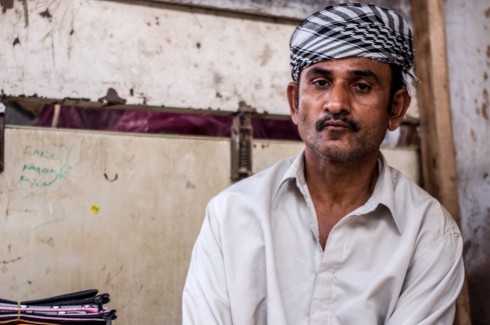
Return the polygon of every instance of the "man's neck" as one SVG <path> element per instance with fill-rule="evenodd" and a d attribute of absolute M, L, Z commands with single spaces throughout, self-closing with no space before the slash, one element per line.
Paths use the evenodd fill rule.
<path fill-rule="evenodd" d="M 305 174 L 307 186 L 315 208 L 320 236 L 319 240 L 322 248 L 325 248 L 326 242 L 330 231 L 341 218 L 366 203 L 373 191 L 378 177 L 377 163 L 378 153 L 371 155 L 360 160 L 347 162 L 336 162 L 323 159 L 314 161 L 315 157 L 312 157 L 305 153 Z"/>
<path fill-rule="evenodd" d="M 308 187 L 311 194 L 315 193 L 319 196 L 330 201 L 337 202 L 361 201 L 365 198 L 363 203 L 370 197 L 377 179 L 377 165 L 378 153 L 357 160 L 346 162 L 338 162 L 305 155 L 305 176 Z"/>

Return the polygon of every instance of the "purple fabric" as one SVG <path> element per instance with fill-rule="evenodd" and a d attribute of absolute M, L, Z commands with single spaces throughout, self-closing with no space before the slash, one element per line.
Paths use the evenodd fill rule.
<path fill-rule="evenodd" d="M 219 116 L 199 114 L 185 114 L 137 110 L 102 109 L 84 108 L 69 106 L 61 106 L 57 128 L 87 129 L 126 132 L 153 133 L 168 133 L 173 134 L 229 137 L 231 132 L 232 116 Z M 252 118 L 253 137 L 259 139 L 269 139 L 300 140 L 296 127 L 290 120 L 280 120 Z M 48 105 L 42 111 L 34 125 L 38 126 L 51 127 L 54 114 L 54 105 Z"/>

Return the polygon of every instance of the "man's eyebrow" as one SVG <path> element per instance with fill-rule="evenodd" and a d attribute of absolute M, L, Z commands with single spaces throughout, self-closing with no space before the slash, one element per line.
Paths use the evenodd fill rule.
<path fill-rule="evenodd" d="M 311 77 L 320 75 L 321 76 L 328 77 L 332 75 L 332 71 L 331 70 L 319 67 L 315 67 L 308 71 L 307 70 L 305 77 Z"/>
<path fill-rule="evenodd" d="M 379 77 L 373 71 L 369 70 L 351 70 L 353 71 L 348 71 L 349 74 L 358 77 L 362 77 L 375 79 L 378 83 L 380 81 Z"/>

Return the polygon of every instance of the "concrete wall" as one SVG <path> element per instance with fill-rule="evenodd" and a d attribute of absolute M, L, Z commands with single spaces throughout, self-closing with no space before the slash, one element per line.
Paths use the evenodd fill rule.
<path fill-rule="evenodd" d="M 454 137 L 456 153 L 462 228 L 465 244 L 465 259 L 473 320 L 473 324 L 490 324 L 490 318 L 490 239 L 490 106 L 490 2 L 486 0 L 472 0 L 468 1 L 448 0 L 446 4 L 446 21 L 448 56 Z"/>
<path fill-rule="evenodd" d="M 97 103 L 112 87 L 124 104 L 185 109 L 213 110 L 235 112 L 241 101 L 255 108 L 258 112 L 287 115 L 289 112 L 285 96 L 285 87 L 290 80 L 288 42 L 297 20 L 272 18 L 274 15 L 291 16 L 293 10 L 277 2 L 244 1 L 240 2 L 208 1 L 189 1 L 200 6 L 192 7 L 166 3 L 189 3 L 184 0 L 153 2 L 144 1 L 44 0 L 26 1 L 0 1 L 2 8 L 0 27 L 0 60 L 3 72 L 0 76 L 0 91 L 9 96 L 35 96 L 57 100 L 64 99 L 79 100 L 80 104 Z M 311 12 L 329 3 L 290 1 L 292 7 Z M 396 0 L 390 5 L 410 17 L 408 0 Z M 241 9 L 249 12 L 253 6 L 259 16 L 240 13 Z M 203 6 L 211 7 L 214 2 L 214 7 L 226 10 L 202 9 Z M 417 108 L 411 108 L 409 115 L 417 116 Z M 383 6 L 389 1 L 378 0 Z"/>
<path fill-rule="evenodd" d="M 57 99 L 70 98 L 86 99 L 95 102 L 106 95 L 109 88 L 113 88 L 126 103 L 168 107 L 236 111 L 240 100 L 262 112 L 289 114 L 285 97 L 285 85 L 289 80 L 288 39 L 294 27 L 291 23 L 278 23 L 268 18 L 251 18 L 230 13 L 220 14 L 210 10 L 134 1 L 135 3 L 86 0 L 61 0 L 54 1 L 36 0 L 25 2 L 25 7 L 18 1 L 1 15 L 0 41 L 2 69 L 0 76 L 0 89 L 7 95 L 38 96 Z"/>

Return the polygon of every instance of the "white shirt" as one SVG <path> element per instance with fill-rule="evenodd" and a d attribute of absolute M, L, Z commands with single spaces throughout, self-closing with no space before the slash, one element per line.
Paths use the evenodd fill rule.
<path fill-rule="evenodd" d="M 382 155 L 378 161 L 379 176 L 372 195 L 366 203 L 340 220 L 331 230 L 324 251 L 320 245 L 316 214 L 304 177 L 304 157 L 300 156 L 280 161 L 272 167 L 231 186 L 210 201 L 202 228 L 195 245 L 183 294 L 183 323 L 200 325 L 227 324 L 242 325 L 263 324 L 276 325 L 363 324 L 453 324 L 456 301 L 464 280 L 461 234 L 456 224 L 446 210 L 434 199 L 398 171 L 388 166 Z"/>

